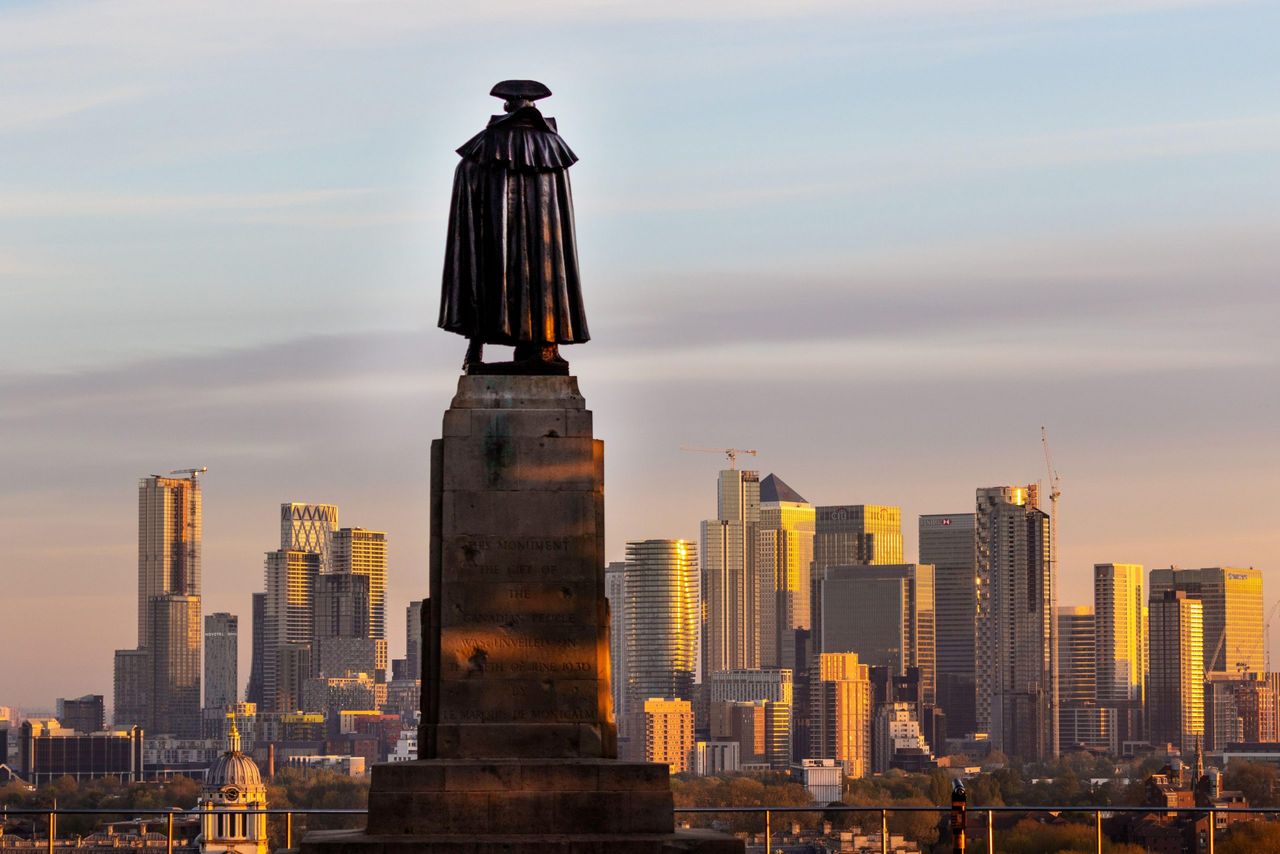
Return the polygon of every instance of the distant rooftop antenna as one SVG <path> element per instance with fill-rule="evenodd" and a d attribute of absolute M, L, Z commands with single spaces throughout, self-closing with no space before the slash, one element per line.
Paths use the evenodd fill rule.
<path fill-rule="evenodd" d="M 730 464 L 730 469 L 736 469 L 736 460 L 738 454 L 743 454 L 751 456 L 756 456 L 758 452 L 754 449 L 724 448 L 708 448 L 685 446 L 681 446 L 680 450 L 688 452 L 699 452 L 725 454 Z"/>

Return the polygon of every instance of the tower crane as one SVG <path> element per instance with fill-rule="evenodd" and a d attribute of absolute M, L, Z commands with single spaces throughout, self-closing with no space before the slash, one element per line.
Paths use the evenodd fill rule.
<path fill-rule="evenodd" d="M 1272 621 L 1276 615 L 1278 609 L 1280 609 L 1280 600 L 1277 601 L 1270 610 L 1264 622 L 1264 645 L 1265 667 L 1266 674 L 1271 672 L 1270 637 L 1270 628 Z"/>
<path fill-rule="evenodd" d="M 1053 464 L 1049 446 L 1046 427 L 1042 425 L 1041 430 L 1042 443 L 1049 480 L 1050 520 L 1049 566 L 1050 572 L 1049 606 L 1050 612 L 1050 648 L 1051 672 L 1055 675 L 1051 682 L 1051 704 L 1050 715 L 1057 716 L 1059 709 L 1059 686 L 1056 676 L 1059 665 L 1058 659 L 1057 598 L 1059 537 L 1058 539 L 1058 500 L 1061 495 L 1059 476 Z M 1059 753 L 1059 733 L 1056 724 L 1053 728 L 1052 754 L 1055 758 Z"/>
<path fill-rule="evenodd" d="M 171 475 L 183 474 L 187 475 L 192 479 L 196 479 L 198 476 L 207 472 L 207 467 L 201 467 L 197 468 L 190 468 L 170 471 Z"/>
<path fill-rule="evenodd" d="M 754 449 L 724 448 L 708 448 L 685 446 L 681 446 L 680 450 L 688 452 L 703 452 L 710 453 L 725 454 L 730 464 L 731 469 L 736 469 L 736 463 L 737 455 L 742 454 L 752 456 L 756 456 L 758 452 Z"/>

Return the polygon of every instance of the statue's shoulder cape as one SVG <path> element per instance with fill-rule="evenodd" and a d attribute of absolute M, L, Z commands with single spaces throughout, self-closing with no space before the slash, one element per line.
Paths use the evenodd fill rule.
<path fill-rule="evenodd" d="M 507 115 L 493 117 L 489 126 L 456 150 L 461 157 L 479 164 L 500 163 L 515 171 L 546 171 L 567 168 L 579 160 L 557 132 L 554 119 L 544 117 L 535 108 L 526 107 Z"/>

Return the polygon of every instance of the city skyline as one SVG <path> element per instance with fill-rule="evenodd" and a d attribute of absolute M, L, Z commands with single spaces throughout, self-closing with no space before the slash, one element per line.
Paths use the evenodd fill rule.
<path fill-rule="evenodd" d="M 5 660 L 16 704 L 48 707 L 56 697 L 110 692 L 110 657 L 71 634 L 44 636 L 45 614 L 78 626 L 135 608 L 136 536 L 130 485 L 146 473 L 207 464 L 203 610 L 238 614 L 246 635 L 280 501 L 327 501 L 388 535 L 388 614 L 426 593 L 427 452 L 457 372 L 456 344 L 433 327 L 453 152 L 494 106 L 482 94 L 502 75 L 539 77 L 557 93 L 544 103 L 575 145 L 585 295 L 596 340 L 567 350 L 606 444 L 608 560 L 621 560 L 627 540 L 698 537 L 717 462 L 680 453 L 681 444 L 758 447 L 752 468 L 775 472 L 816 506 L 861 502 L 901 506 L 908 561 L 917 560 L 916 516 L 971 512 L 973 488 L 1045 479 L 1038 429 L 1046 424 L 1063 479 L 1059 604 L 1088 602 L 1094 563 L 1274 568 L 1280 445 L 1269 388 L 1280 383 L 1274 330 L 1279 127 L 1272 39 L 1280 13 L 1259 3 L 1142 2 L 1017 4 L 966 2 L 708 5 L 704 10 L 551 7 L 542 21 L 514 24 L 486 11 L 435 17 L 402 5 L 374 17 L 338 5 L 303 17 L 269 1 L 253 20 L 138 1 L 96 8 L 26 3 L 0 11 L 0 69 L 25 85 L 4 97 L 0 165 L 0 281 L 7 307 L 0 319 L 0 568 L 18 636 L 41 638 L 46 661 Z M 102 649 L 134 647 L 137 628 L 103 622 Z M 841 180 L 817 173 L 841 163 Z"/>

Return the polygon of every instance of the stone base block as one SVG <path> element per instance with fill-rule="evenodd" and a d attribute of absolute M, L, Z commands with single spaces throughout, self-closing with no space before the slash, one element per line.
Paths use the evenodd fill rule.
<path fill-rule="evenodd" d="M 369 794 L 368 833 L 373 836 L 474 835 L 577 835 L 670 834 L 674 828 L 673 803 L 667 765 L 591 759 L 466 760 L 448 759 L 375 765 Z"/>
<path fill-rule="evenodd" d="M 525 835 L 486 835 L 479 828 L 475 834 L 463 834 L 410 836 L 378 836 L 356 831 L 317 831 L 308 833 L 299 850 L 299 854 L 442 854 L 743 854 L 743 841 L 728 835 L 702 830 L 687 830 L 663 834 L 649 834 L 622 836 L 601 834 Z"/>

